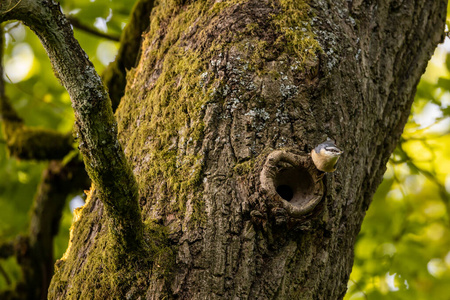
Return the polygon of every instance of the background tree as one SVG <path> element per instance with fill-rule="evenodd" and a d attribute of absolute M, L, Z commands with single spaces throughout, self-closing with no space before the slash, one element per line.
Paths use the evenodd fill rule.
<path fill-rule="evenodd" d="M 448 98 L 449 88 L 447 84 L 449 73 L 448 37 L 445 44 L 437 48 L 433 58 L 429 63 L 426 72 L 419 83 L 411 115 L 399 144 L 391 157 L 382 183 L 374 196 L 374 200 L 366 216 L 356 245 L 355 260 L 349 284 L 350 288 L 346 299 L 445 299 L 449 288 L 450 270 L 450 242 L 448 233 L 449 227 L 449 194 L 450 188 L 449 171 L 449 131 Z"/>
<path fill-rule="evenodd" d="M 134 297 L 142 293 L 148 296 L 213 297 L 321 298 L 331 299 L 343 296 L 352 261 L 352 246 L 372 194 L 384 173 L 384 166 L 405 123 L 415 86 L 435 43 L 440 39 L 445 6 L 438 2 L 425 7 L 421 2 L 406 4 L 336 3 L 329 7 L 322 3 L 236 1 L 215 3 L 200 1 L 192 3 L 163 2 L 153 9 L 150 27 L 144 38 L 139 64 L 128 76 L 128 88 L 116 114 L 121 140 L 139 186 L 139 202 L 143 211 L 145 243 L 141 252 L 133 254 L 131 261 L 140 261 L 139 265 L 120 263 L 129 258 L 111 245 L 127 245 L 113 229 L 121 227 L 103 225 L 117 223 L 115 203 L 108 202 L 108 196 L 100 180 L 74 226 L 72 245 L 64 259 L 59 261 L 51 289 L 51 296 L 100 297 L 112 294 Z M 326 194 L 322 202 L 309 212 L 299 212 L 312 197 L 298 197 L 296 183 L 286 182 L 285 177 L 301 176 L 307 184 L 309 171 L 313 179 L 317 174 L 306 165 L 300 169 L 301 159 L 289 159 L 306 153 L 328 135 L 335 138 L 346 151 L 337 173 L 325 177 Z M 115 108 L 120 97 L 120 84 L 110 85 L 113 80 L 124 77 L 124 70 L 135 66 L 130 54 L 139 52 L 127 44 L 145 29 L 146 11 L 138 8 L 129 30 L 124 33 L 117 61 L 104 76 L 107 86 L 119 88 L 110 94 Z M 260 174 L 267 157 L 284 148 L 291 165 L 281 164 L 273 179 L 275 187 L 284 184 L 292 187 L 295 197 L 287 203 L 260 182 Z M 81 149 L 89 161 L 92 150 L 82 149 L 89 136 L 81 134 Z M 23 129 L 16 115 L 9 114 L 14 122 L 11 130 Z M 16 3 L 15 11 L 8 6 L 6 16 L 14 15 L 24 3 Z M 16 148 L 6 133 L 6 141 L 13 155 Z M 97 145 L 108 148 L 110 141 L 99 140 Z M 300 187 L 308 193 L 314 190 L 306 184 Z M 95 175 L 95 168 L 88 163 L 88 172 Z M 91 129 L 77 125 L 78 132 Z M 409 162 L 407 152 L 402 151 L 403 159 Z"/>

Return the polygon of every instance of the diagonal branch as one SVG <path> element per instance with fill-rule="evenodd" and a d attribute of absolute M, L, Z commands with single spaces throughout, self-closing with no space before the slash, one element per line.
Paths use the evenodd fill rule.
<path fill-rule="evenodd" d="M 136 251 L 140 252 L 143 248 L 143 226 L 140 209 L 138 202 L 138 191 L 136 181 L 117 138 L 117 124 L 113 114 L 110 100 L 100 78 L 86 54 L 74 37 L 70 24 L 62 13 L 59 5 L 51 0 L 19 0 L 13 5 L 4 2 L 0 3 L 0 22 L 14 19 L 21 20 L 37 34 L 47 52 L 55 72 L 57 76 L 70 95 L 75 114 L 75 131 L 80 141 L 79 147 L 84 159 L 87 172 L 99 194 L 101 199 L 105 206 L 110 222 L 110 230 L 119 246 L 115 251 L 130 253 Z"/>
<path fill-rule="evenodd" d="M 11 280 L 7 273 L 4 269 L 2 265 L 0 263 L 0 272 L 3 277 L 5 280 L 7 286 L 10 286 L 11 284 Z"/>
<path fill-rule="evenodd" d="M 15 293 L 17 298 L 30 299 L 47 299 L 47 291 L 53 272 L 54 259 L 53 254 L 53 241 L 58 229 L 65 201 L 69 193 L 85 189 L 90 185 L 84 169 L 84 164 L 79 160 L 77 155 L 64 164 L 58 161 L 51 161 L 44 172 L 34 201 L 28 235 L 22 238 L 18 238 L 13 242 L 7 242 L 0 245 L 0 259 L 15 255 L 22 271 L 22 279 L 10 290 L 0 295 L 0 298 L 8 298 L 7 293 Z M 52 157 L 62 158 L 72 149 L 71 145 L 72 139 L 70 134 L 65 136 L 58 132 L 42 129 L 29 128 L 24 125 L 22 120 L 9 103 L 5 95 L 3 80 L 0 77 L 0 113 L 3 120 L 7 146 L 12 154 L 18 158 L 45 159 Z M 0 54 L 2 54 L 3 47 L 2 32 L 0 26 Z M 8 278 L 6 273 L 2 268 L 0 271 L 4 277 Z M 0 74 L 3 73 L 1 62 L 0 64 Z M 61 140 L 66 142 L 60 146 Z"/>
<path fill-rule="evenodd" d="M 72 16 L 68 15 L 69 16 L 66 16 L 69 21 L 74 27 L 84 31 L 93 35 L 107 39 L 114 41 L 119 41 L 120 37 L 102 32 L 83 24 L 76 18 Z"/>

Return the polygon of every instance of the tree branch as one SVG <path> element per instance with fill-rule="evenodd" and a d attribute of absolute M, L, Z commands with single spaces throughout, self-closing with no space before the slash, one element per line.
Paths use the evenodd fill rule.
<path fill-rule="evenodd" d="M 5 139 L 4 143 L 6 144 L 10 154 L 11 155 L 20 159 L 34 159 L 38 160 L 61 159 L 72 150 L 73 139 L 71 134 L 65 134 L 52 130 L 27 127 L 14 109 L 10 104 L 5 94 L 3 75 L 3 65 L 0 61 L 0 117 L 3 122 Z M 0 57 L 3 57 L 3 31 L 0 27 Z"/>
<path fill-rule="evenodd" d="M 111 99 L 113 110 L 117 108 L 124 93 L 126 84 L 126 71 L 134 67 L 139 57 L 142 37 L 143 32 L 148 29 L 150 22 L 150 14 L 154 5 L 154 0 L 138 0 L 134 6 L 130 18 L 130 20 L 122 33 L 120 40 L 120 46 L 115 61 L 109 64 L 102 75 L 103 80 L 107 88 L 108 88 Z"/>
<path fill-rule="evenodd" d="M 102 32 L 101 32 L 83 24 L 76 18 L 72 16 L 68 15 L 67 18 L 72 25 L 76 28 L 84 31 L 93 35 L 104 38 L 114 41 L 119 41 L 121 37 L 109 34 Z"/>
<path fill-rule="evenodd" d="M 2 265 L 0 263 L 0 272 L 4 278 L 6 282 L 6 283 L 8 286 L 11 285 L 11 280 L 7 273 L 4 269 Z"/>
<path fill-rule="evenodd" d="M 4 129 L 6 141 L 5 141 L 10 155 L 20 159 L 31 160 L 42 160 L 61 159 L 69 153 L 73 149 L 72 146 L 73 139 L 71 134 L 65 134 L 52 130 L 37 128 L 31 128 L 26 126 L 20 121 L 10 119 L 6 116 L 5 109 L 6 97 L 1 97 L 0 112 L 4 126 Z"/>
<path fill-rule="evenodd" d="M 32 207 L 30 225 L 28 233 L 29 250 L 21 263 L 24 284 L 27 288 L 28 298 L 41 299 L 47 299 L 47 292 L 53 273 L 54 260 L 53 249 L 54 245 L 53 240 L 58 231 L 63 209 L 69 194 L 75 192 L 79 192 L 87 188 L 90 183 L 84 169 L 83 163 L 75 156 L 68 163 L 64 164 L 58 161 L 52 161 L 44 172 Z"/>
<path fill-rule="evenodd" d="M 8 241 L 7 241 L 0 244 L 0 259 L 5 259 L 13 255 L 14 253 L 14 242 Z"/>
<path fill-rule="evenodd" d="M 20 0 L 13 4 L 2 2 L 0 6 L 0 21 L 16 19 L 21 20 L 37 34 L 47 52 L 55 72 L 57 76 L 70 95 L 75 114 L 75 131 L 80 140 L 79 148 L 83 156 L 87 172 L 95 187 L 99 191 L 100 197 L 105 206 L 110 222 L 110 231 L 115 239 L 122 248 L 116 248 L 115 251 L 130 253 L 136 251 L 140 252 L 143 248 L 143 226 L 140 209 L 138 202 L 138 191 L 136 181 L 117 138 L 117 124 L 113 114 L 110 100 L 100 78 L 86 55 L 74 37 L 70 24 L 62 13 L 59 5 L 51 0 Z"/>
<path fill-rule="evenodd" d="M 58 231 L 60 221 L 65 202 L 69 194 L 75 192 L 79 192 L 88 187 L 90 183 L 84 169 L 84 164 L 75 156 L 70 161 L 65 164 L 57 161 L 52 161 L 44 172 L 35 198 L 34 198 L 30 224 L 27 236 L 23 237 L 17 237 L 14 241 L 10 241 L 0 244 L 0 258 L 6 258 L 15 255 L 22 271 L 23 276 L 17 285 L 13 287 L 15 294 L 21 295 L 20 299 L 47 299 L 47 292 L 53 272 L 54 261 L 53 250 L 53 240 Z"/>

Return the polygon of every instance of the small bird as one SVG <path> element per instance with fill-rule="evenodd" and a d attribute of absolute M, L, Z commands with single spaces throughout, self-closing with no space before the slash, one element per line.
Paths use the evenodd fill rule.
<path fill-rule="evenodd" d="M 334 141 L 329 138 L 328 137 L 326 141 L 320 144 L 311 151 L 311 156 L 314 163 L 317 169 L 324 172 L 332 172 L 336 170 L 335 166 L 341 154 L 344 152 L 335 145 Z"/>

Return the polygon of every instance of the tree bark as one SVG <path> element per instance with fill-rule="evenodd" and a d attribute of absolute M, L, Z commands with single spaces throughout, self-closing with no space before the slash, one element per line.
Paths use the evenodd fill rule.
<path fill-rule="evenodd" d="M 416 86 L 437 43 L 443 39 L 447 1 L 312 1 L 308 3 L 301 1 L 236 0 L 231 1 L 161 1 L 153 9 L 149 31 L 145 34 L 139 64 L 128 73 L 127 89 L 116 112 L 120 140 L 138 182 L 144 229 L 151 265 L 142 267 L 136 276 L 136 265 L 126 273 L 111 269 L 104 249 L 112 245 L 104 225 L 105 211 L 95 189 L 73 226 L 70 251 L 57 264 L 49 293 L 50 299 L 140 298 L 155 299 L 341 299 L 344 295 L 353 260 L 353 246 L 372 196 L 382 179 L 386 163 L 395 146 L 408 117 Z M 337 171 L 323 177 L 312 167 L 308 153 L 328 136 L 333 138 L 345 152 L 339 162 Z M 278 187 L 288 186 L 293 196 L 281 198 Z M 129 282 L 125 289 L 119 286 L 125 281 Z"/>

